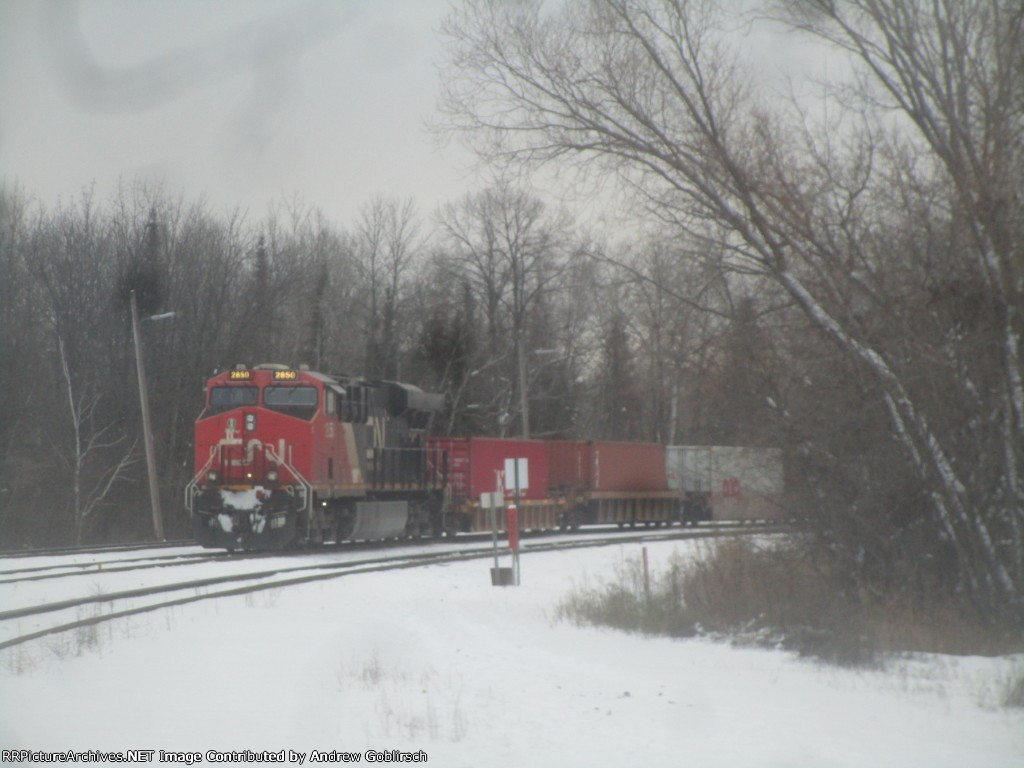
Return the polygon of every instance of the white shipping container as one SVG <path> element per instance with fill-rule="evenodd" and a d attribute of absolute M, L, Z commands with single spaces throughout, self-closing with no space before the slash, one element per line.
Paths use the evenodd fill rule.
<path fill-rule="evenodd" d="M 712 491 L 711 480 L 711 447 L 705 446 L 666 446 L 666 472 L 669 489 L 686 492 L 708 492 Z"/>
<path fill-rule="evenodd" d="M 666 450 L 666 472 L 670 489 L 679 491 L 684 494 L 709 493 L 713 519 L 723 520 L 772 519 L 781 515 L 780 502 L 783 489 L 782 449 L 723 446 L 668 446 Z"/>

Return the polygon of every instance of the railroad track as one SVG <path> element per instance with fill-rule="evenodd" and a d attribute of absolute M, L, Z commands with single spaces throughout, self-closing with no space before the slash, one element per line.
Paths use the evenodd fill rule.
<path fill-rule="evenodd" d="M 135 551 L 157 547 L 145 547 L 121 549 L 100 548 L 96 549 L 75 548 L 65 553 L 70 556 L 89 558 L 76 562 L 58 562 L 9 568 L 0 568 L 0 585 L 81 576 L 92 576 L 138 570 L 155 569 L 181 565 L 191 565 L 207 562 L 236 562 L 240 560 L 274 557 L 298 557 L 320 555 L 343 551 L 372 550 L 396 545 L 394 541 L 362 541 L 334 543 L 300 550 L 239 551 L 231 552 L 221 549 L 201 549 L 193 542 L 188 542 L 191 551 L 182 553 L 121 558 L 95 559 L 92 555 L 102 555 L 124 551 Z M 400 544 L 425 543 L 433 541 L 429 539 L 412 539 L 396 542 Z M 459 537 L 465 539 L 484 538 L 484 534 L 470 534 Z"/>
<path fill-rule="evenodd" d="M 16 583 L 144 570 L 199 563 L 286 556 L 291 557 L 315 556 L 327 553 L 373 550 L 400 545 L 432 544 L 438 541 L 451 542 L 452 539 L 437 540 L 424 538 L 393 541 L 368 541 L 332 543 L 300 550 L 280 551 L 238 551 L 230 553 L 224 550 L 199 549 L 193 542 L 185 542 L 191 551 L 173 554 L 103 559 L 97 559 L 93 556 L 158 549 L 160 545 L 132 545 L 124 547 L 76 548 L 49 551 L 56 554 L 47 555 L 44 549 L 39 557 L 66 555 L 84 559 L 73 562 L 59 562 L 4 568 L 0 564 L 0 586 Z M 456 539 L 461 542 L 478 541 L 490 541 L 491 532 L 460 533 Z M 564 536 L 565 532 L 554 530 L 524 532 L 523 540 L 531 540 L 539 537 Z M 626 534 L 610 526 L 605 529 L 587 529 L 575 535 L 583 535 L 619 531 L 610 535 L 622 536 Z M 704 527 L 705 530 L 728 531 L 741 524 L 734 523 L 718 523 Z M 644 527 L 630 530 L 654 530 Z M 26 558 L 30 556 L 26 553 L 20 556 Z"/>
<path fill-rule="evenodd" d="M 21 558 L 83 554 L 87 555 L 105 553 L 127 552 L 140 550 L 195 546 L 195 541 L 191 539 L 143 542 L 101 545 L 55 547 L 9 550 L 0 550 L 0 559 Z"/>
<path fill-rule="evenodd" d="M 238 596 L 265 590 L 304 584 L 354 575 L 490 558 L 495 554 L 492 546 L 474 546 L 441 552 L 422 552 L 362 558 L 353 560 L 288 565 L 241 573 L 226 574 L 54 601 L 0 611 L 0 628 L 25 619 L 50 618 L 52 623 L 0 640 L 0 650 L 52 635 L 140 614 L 217 598 Z M 739 535 L 758 535 L 787 532 L 792 529 L 779 526 L 739 527 L 690 529 L 648 529 L 639 533 L 620 533 L 604 536 L 589 536 L 572 540 L 524 540 L 521 547 L 525 553 L 544 552 L 621 544 L 711 538 Z M 94 610 L 92 615 L 66 620 L 70 611 Z M 114 601 L 130 605 L 113 611 Z M 104 604 L 110 604 L 111 610 L 101 613 Z M 139 603 L 147 598 L 157 598 L 151 602 Z"/>
<path fill-rule="evenodd" d="M 79 562 L 61 562 L 4 569 L 0 569 L 0 586 L 11 584 L 81 576 L 85 577 L 213 562 L 235 562 L 242 560 L 278 557 L 300 558 L 306 556 L 316 556 L 340 552 L 372 551 L 402 545 L 432 544 L 437 540 L 430 539 L 411 539 L 394 541 L 366 541 L 333 543 L 301 550 L 240 551 L 230 552 L 220 549 L 205 549 L 184 553 L 113 559 L 90 559 Z M 489 540 L 491 534 L 459 534 L 460 541 Z M 102 549 L 97 551 L 76 549 L 71 555 L 87 557 L 94 554 L 107 554 L 110 550 Z M 539 532 L 531 535 L 555 535 L 550 532 Z"/>
<path fill-rule="evenodd" d="M 99 573 L 114 573 L 200 563 L 244 559 L 246 554 L 232 555 L 221 552 L 206 551 L 195 553 L 111 560 L 94 560 L 76 563 L 61 563 L 0 570 L 0 585 L 69 577 L 95 575 Z M 258 556 L 255 552 L 250 556 Z"/>

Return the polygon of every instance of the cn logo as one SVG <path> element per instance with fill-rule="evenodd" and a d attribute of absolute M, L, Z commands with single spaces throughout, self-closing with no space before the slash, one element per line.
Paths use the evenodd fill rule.
<path fill-rule="evenodd" d="M 724 478 L 722 482 L 722 493 L 724 497 L 741 497 L 740 481 L 739 478 L 733 477 L 728 478 Z"/>

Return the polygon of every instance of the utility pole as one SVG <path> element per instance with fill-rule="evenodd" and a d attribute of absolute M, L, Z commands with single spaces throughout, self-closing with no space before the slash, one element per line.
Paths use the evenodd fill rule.
<path fill-rule="evenodd" d="M 519 327 L 516 331 L 515 337 L 518 373 L 518 386 L 520 397 L 520 405 L 522 420 L 522 439 L 530 439 L 528 378 L 527 363 L 523 328 Z"/>
<path fill-rule="evenodd" d="M 133 335 L 143 427 L 145 448 L 154 533 L 158 541 L 165 540 L 156 468 L 144 365 L 141 340 L 140 326 L 137 309 L 135 291 L 131 292 L 131 311 Z"/>

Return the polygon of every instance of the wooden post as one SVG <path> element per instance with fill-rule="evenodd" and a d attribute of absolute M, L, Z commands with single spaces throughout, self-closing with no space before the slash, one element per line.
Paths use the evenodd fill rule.
<path fill-rule="evenodd" d="M 144 440 L 154 533 L 158 541 L 165 541 L 162 517 L 162 513 L 157 478 L 147 389 L 135 292 L 130 293 L 133 336 L 137 368 L 139 391 L 143 425 Z"/>

